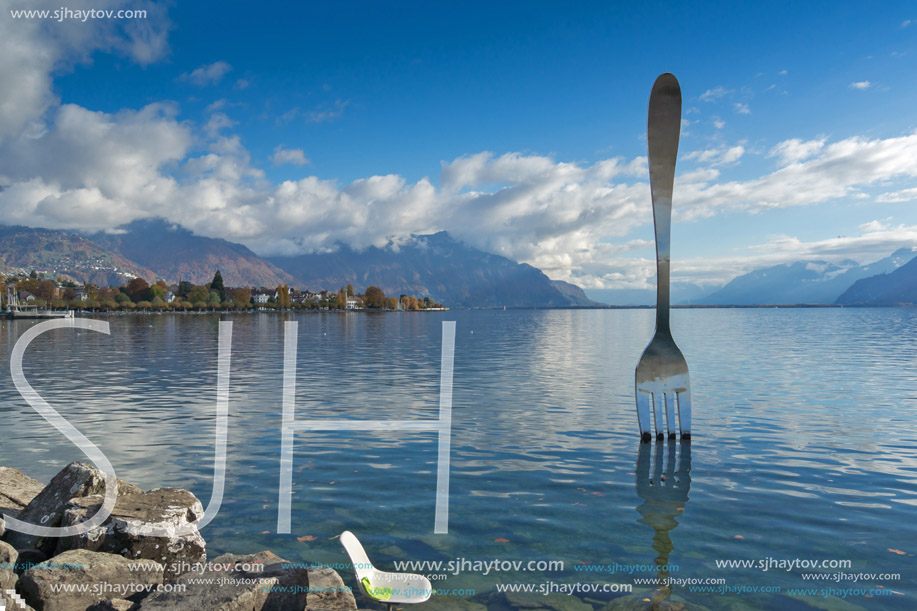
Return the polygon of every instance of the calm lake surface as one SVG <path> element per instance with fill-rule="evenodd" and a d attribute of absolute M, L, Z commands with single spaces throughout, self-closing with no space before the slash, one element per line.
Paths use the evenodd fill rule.
<path fill-rule="evenodd" d="M 440 596 L 422 607 L 479 610 L 517 607 L 598 610 L 623 593 L 604 592 L 506 597 L 497 593 L 497 584 L 629 584 L 658 576 L 649 566 L 632 574 L 589 565 L 678 565 L 660 576 L 686 580 L 717 579 L 732 592 L 692 592 L 687 585 L 671 585 L 671 600 L 711 609 L 916 609 L 917 488 L 917 309 L 738 309 L 674 310 L 672 330 L 690 366 L 694 405 L 693 442 L 640 446 L 633 397 L 633 368 L 653 332 L 652 310 L 455 311 L 442 313 L 226 315 L 234 324 L 230 397 L 229 457 L 225 499 L 218 517 L 204 531 L 209 555 L 270 550 L 292 561 L 347 562 L 335 535 L 348 528 L 358 534 L 376 565 L 391 571 L 395 560 L 563 560 L 564 570 L 463 572 L 435 580 L 438 589 L 474 589 L 457 597 Z M 36 390 L 107 454 L 119 476 L 143 487 L 180 486 L 191 490 L 207 505 L 212 483 L 218 316 L 206 315 L 110 316 L 111 335 L 69 329 L 50 332 L 31 343 L 24 371 Z M 283 322 L 299 320 L 297 419 L 434 419 L 438 417 L 441 322 L 456 320 L 449 534 L 433 535 L 437 450 L 436 435 L 428 432 L 297 432 L 291 535 L 276 535 L 283 364 Z M 34 321 L 0 321 L 0 422 L 0 461 L 45 482 L 68 462 L 86 458 L 34 412 L 13 387 L 8 365 L 13 343 Z M 716 561 L 768 560 L 850 560 L 849 568 L 720 568 Z M 857 581 L 803 580 L 811 573 L 873 574 Z M 637 584 L 633 591 L 645 598 L 656 586 Z M 838 591 L 888 589 L 890 596 Z M 356 586 L 352 571 L 341 569 L 346 584 Z M 790 588 L 812 588 L 812 593 L 789 593 Z M 358 592 L 360 607 L 373 606 Z"/>

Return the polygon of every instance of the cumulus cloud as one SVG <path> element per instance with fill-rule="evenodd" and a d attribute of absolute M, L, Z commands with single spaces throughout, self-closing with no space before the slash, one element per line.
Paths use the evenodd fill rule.
<path fill-rule="evenodd" d="M 310 161 L 305 155 L 303 149 L 286 149 L 279 145 L 275 150 L 271 158 L 272 162 L 276 165 L 287 164 L 298 166 L 308 165 Z"/>
<path fill-rule="evenodd" d="M 69 70 L 76 64 L 89 62 L 94 50 L 116 52 L 144 65 L 161 58 L 167 51 L 166 36 L 169 26 L 162 6 L 143 0 L 134 3 L 131 8 L 148 10 L 147 20 L 114 20 L 62 21 L 34 19 L 14 19 L 6 11 L 0 21 L 0 90 L 0 144 L 27 131 L 34 133 L 42 131 L 46 112 L 59 103 L 52 89 L 52 72 Z M 71 10 L 124 8 L 117 0 L 76 0 L 67 4 Z M 59 9 L 61 4 L 52 0 L 14 1 L 5 5 L 10 9 Z"/>
<path fill-rule="evenodd" d="M 217 61 L 213 63 L 201 66 L 188 73 L 183 73 L 179 78 L 180 80 L 187 81 L 198 87 L 217 84 L 226 74 L 232 70 L 232 66 L 224 61 Z"/>
<path fill-rule="evenodd" d="M 910 188 L 892 192 L 888 192 L 878 195 L 875 201 L 879 203 L 898 203 L 917 200 L 917 188 Z"/>
<path fill-rule="evenodd" d="M 776 208 L 817 204 L 860 194 L 859 188 L 892 179 L 917 177 L 917 132 L 905 136 L 883 139 L 868 139 L 855 137 L 824 145 L 814 157 L 784 166 L 769 174 L 746 181 L 719 182 L 711 185 L 684 185 L 679 194 L 680 210 L 676 209 L 675 214 L 683 220 L 714 215 L 721 210 L 741 210 L 753 212 Z M 782 143 L 775 148 L 781 151 Z"/>
<path fill-rule="evenodd" d="M 735 103 L 734 106 L 735 112 L 739 114 L 751 114 L 750 108 L 747 104 L 743 103 Z"/>
<path fill-rule="evenodd" d="M 849 85 L 850 88 L 860 90 L 864 90 L 870 88 L 872 84 L 869 80 L 853 82 Z"/>
<path fill-rule="evenodd" d="M 818 139 L 806 141 L 799 139 L 790 139 L 782 142 L 772 148 L 767 157 L 777 157 L 780 164 L 785 165 L 801 161 L 809 158 L 823 148 L 827 139 L 823 137 Z"/>

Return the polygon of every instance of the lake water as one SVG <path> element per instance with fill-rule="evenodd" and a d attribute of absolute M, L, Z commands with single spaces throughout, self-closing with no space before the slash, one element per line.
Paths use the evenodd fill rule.
<path fill-rule="evenodd" d="M 640 445 L 633 398 L 633 367 L 654 331 L 652 310 L 455 311 L 442 313 L 229 315 L 234 323 L 227 492 L 220 514 L 204 531 L 210 555 L 271 550 L 291 561 L 346 562 L 336 536 L 345 528 L 357 533 L 377 566 L 392 571 L 394 560 L 563 561 L 563 569 L 448 573 L 434 584 L 443 590 L 474 589 L 457 596 L 441 596 L 417 609 L 549 608 L 574 611 L 599 610 L 622 593 L 601 592 L 507 597 L 497 592 L 498 584 L 582 584 L 629 584 L 658 576 L 654 569 L 628 574 L 593 565 L 678 565 L 660 576 L 683 580 L 722 580 L 710 592 L 690 591 L 700 585 L 671 585 L 671 599 L 710 609 L 914 609 L 917 524 L 917 309 L 718 309 L 673 311 L 673 332 L 690 365 L 694 407 L 693 442 Z M 111 335 L 71 330 L 53 331 L 32 342 L 24 370 L 35 389 L 106 453 L 120 477 L 144 487 L 179 486 L 192 490 L 207 505 L 212 482 L 218 315 L 110 316 Z M 301 432 L 296 435 L 291 535 L 276 535 L 283 364 L 283 322 L 299 320 L 297 418 L 420 419 L 438 416 L 441 322 L 456 320 L 449 534 L 433 535 L 437 452 L 436 435 L 428 432 Z M 8 364 L 13 343 L 33 321 L 4 321 L 0 323 L 0 419 L 4 432 L 0 460 L 45 482 L 68 462 L 86 458 L 31 410 L 12 385 Z M 841 569 L 719 567 L 716 561 L 851 561 Z M 873 574 L 856 581 L 803 580 L 811 573 Z M 684 465 L 671 464 L 664 483 L 651 462 L 665 468 L 669 458 Z M 633 590 L 643 598 L 657 587 L 637 584 Z M 340 570 L 347 584 L 355 585 L 352 570 Z M 888 596 L 851 589 L 892 591 Z M 361 608 L 373 606 L 357 593 Z"/>

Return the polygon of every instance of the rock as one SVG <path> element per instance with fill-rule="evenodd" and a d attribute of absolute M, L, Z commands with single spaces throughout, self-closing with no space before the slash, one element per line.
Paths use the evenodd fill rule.
<path fill-rule="evenodd" d="M 228 571 L 209 569 L 206 570 L 186 572 L 165 590 L 152 593 L 137 604 L 133 611 L 172 611 L 177 609 L 227 611 L 260 611 L 264 608 L 273 586 L 277 584 L 277 578 L 263 578 L 259 575 L 232 570 Z"/>
<path fill-rule="evenodd" d="M 4 608 L 8 611 L 36 611 L 24 601 L 15 590 L 10 590 L 4 589 L 0 591 L 0 609 Z"/>
<path fill-rule="evenodd" d="M 125 599 L 106 599 L 95 604 L 87 608 L 86 611 L 130 611 L 135 603 Z"/>
<path fill-rule="evenodd" d="M 188 570 L 192 565 L 206 562 L 206 543 L 195 526 L 186 534 L 178 534 L 179 530 L 200 519 L 204 512 L 201 502 L 189 491 L 177 488 L 163 488 L 144 493 L 120 495 L 111 516 L 100 526 L 82 535 L 59 538 L 58 551 L 81 549 L 119 554 L 130 559 L 151 559 L 163 564 L 167 583 Z M 62 525 L 66 526 L 80 523 L 97 512 L 104 498 L 100 495 L 72 499 L 64 512 Z M 164 531 L 168 536 L 156 536 Z"/>
<path fill-rule="evenodd" d="M 30 568 L 48 560 L 48 556 L 44 553 L 38 550 L 30 549 L 18 550 L 18 562 L 15 570 L 18 575 L 21 575 Z"/>
<path fill-rule="evenodd" d="M 18 560 L 18 552 L 11 546 L 4 542 L 0 542 L 0 590 L 14 589 L 18 576 L 15 571 L 16 564 Z"/>
<path fill-rule="evenodd" d="M 41 483 L 15 469 L 7 467 L 0 467 L 0 514 L 5 514 L 14 517 L 18 517 L 19 512 L 27 505 L 41 492 L 44 487 Z M 0 535 L 2 535 L 2 528 L 0 528 Z"/>
<path fill-rule="evenodd" d="M 29 569 L 20 579 L 19 590 L 25 600 L 32 606 L 41 611 L 85 611 L 87 607 L 108 598 L 114 593 L 118 595 L 134 595 L 163 582 L 163 566 L 150 560 L 129 560 L 118 555 L 95 552 L 87 550 L 72 550 L 63 553 L 36 567 Z"/>
<path fill-rule="evenodd" d="M 300 611 L 307 608 L 325 611 L 357 611 L 357 606 L 352 593 L 336 572 L 330 569 L 308 570 L 304 568 L 284 567 L 287 561 L 270 552 L 262 552 L 254 555 L 239 556 L 228 554 L 220 556 L 207 563 L 205 570 L 188 572 L 177 579 L 171 592 L 156 592 L 141 601 L 134 611 L 162 611 L 176 609 L 212 609 L 222 611 Z"/>
<path fill-rule="evenodd" d="M 18 519 L 35 524 L 50 527 L 60 526 L 64 510 L 68 502 L 74 498 L 104 494 L 105 486 L 105 476 L 101 471 L 85 463 L 74 462 L 65 467 L 21 510 Z M 50 556 L 54 554 L 58 542 L 57 538 L 44 538 L 19 532 L 10 531 L 5 536 L 5 540 L 19 550 L 32 548 L 42 551 Z M 119 487 L 119 495 L 123 495 L 142 492 L 138 487 L 118 479 Z"/>
<path fill-rule="evenodd" d="M 261 553 L 243 556 L 230 554 L 224 554 L 209 562 L 213 566 L 233 567 L 247 578 L 276 578 L 276 584 L 280 587 L 269 593 L 263 607 L 263 611 L 285 611 L 293 609 L 300 610 L 305 609 L 307 605 L 307 586 L 309 582 L 309 572 L 308 568 L 284 567 L 288 562 L 269 551 L 265 551 Z M 291 591 L 281 591 L 282 587 Z"/>
<path fill-rule="evenodd" d="M 307 584 L 309 591 L 307 600 L 309 609 L 319 609 L 323 611 L 356 611 L 357 605 L 352 590 L 346 586 L 338 573 L 329 567 L 308 571 L 308 579 Z"/>

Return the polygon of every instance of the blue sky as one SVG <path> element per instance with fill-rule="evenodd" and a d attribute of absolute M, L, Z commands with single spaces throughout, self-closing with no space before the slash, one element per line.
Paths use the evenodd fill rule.
<path fill-rule="evenodd" d="M 341 242 L 360 248 L 442 228 L 480 248 L 527 262 L 588 288 L 646 288 L 654 282 L 652 231 L 645 159 L 646 105 L 654 78 L 671 70 L 682 82 L 684 119 L 674 203 L 673 272 L 679 279 L 713 286 L 759 266 L 800 259 L 873 260 L 917 241 L 917 81 L 917 7 L 912 3 L 576 3 L 305 3 L 182 2 L 178 3 L 72 2 L 68 8 L 146 9 L 147 19 L 70 21 L 12 18 L 9 9 L 62 5 L 2 0 L 0 75 L 14 86 L 0 96 L 0 207 L 11 223 L 91 230 L 108 229 L 137 218 L 160 215 L 200 233 L 239 241 L 264 254 L 328 249 Z"/>

